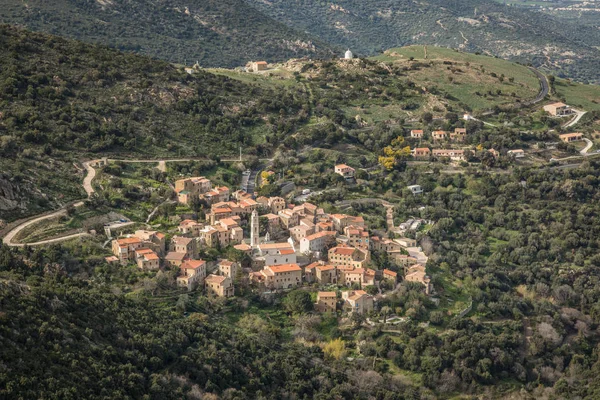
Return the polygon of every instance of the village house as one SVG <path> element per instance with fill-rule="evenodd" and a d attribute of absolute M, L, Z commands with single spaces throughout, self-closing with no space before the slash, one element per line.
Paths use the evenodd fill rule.
<path fill-rule="evenodd" d="M 219 260 L 217 264 L 218 272 L 219 270 L 219 275 L 226 276 L 234 280 L 237 273 L 239 269 L 239 265 L 235 262 L 228 260 Z"/>
<path fill-rule="evenodd" d="M 283 210 L 278 212 L 278 217 L 279 215 L 281 225 L 286 229 L 288 230 L 295 226 L 299 225 L 299 214 L 295 213 L 292 209 L 285 209 Z"/>
<path fill-rule="evenodd" d="M 399 243 L 389 239 L 381 238 L 377 236 L 373 236 L 371 239 L 371 247 L 370 245 L 371 250 L 376 251 L 390 253 L 400 251 L 402 247 Z"/>
<path fill-rule="evenodd" d="M 351 266 L 355 268 L 363 268 L 370 259 L 368 250 L 363 250 L 353 247 L 339 245 L 328 250 L 328 255 L 329 263 L 338 266 L 342 265 Z"/>
<path fill-rule="evenodd" d="M 134 260 L 135 250 L 142 248 L 143 244 L 142 240 L 136 237 L 130 237 L 126 238 L 116 239 L 112 241 L 112 251 L 114 255 L 118 258 L 121 264 L 127 264 L 129 261 Z"/>
<path fill-rule="evenodd" d="M 200 239 L 206 246 L 212 248 L 219 247 L 225 247 L 231 245 L 236 245 L 242 243 L 243 239 L 243 232 L 242 228 L 238 226 L 233 226 L 230 230 L 223 225 L 218 223 L 214 225 L 204 227 L 200 232 Z"/>
<path fill-rule="evenodd" d="M 355 173 L 355 169 L 345 164 L 339 164 L 334 167 L 334 172 L 339 175 L 340 175 L 346 179 L 350 179 L 354 178 Z"/>
<path fill-rule="evenodd" d="M 439 158 L 450 158 L 451 160 L 458 161 L 465 161 L 465 159 L 464 150 L 444 149 L 434 149 L 432 153 L 434 157 Z"/>
<path fill-rule="evenodd" d="M 431 292 L 431 281 L 430 277 L 426 273 L 426 267 L 421 264 L 416 264 L 408 268 L 407 272 L 404 278 L 405 281 L 410 282 L 416 282 L 420 283 L 425 286 L 425 293 L 429 295 Z"/>
<path fill-rule="evenodd" d="M 232 279 L 226 276 L 222 276 L 211 274 L 206 277 L 204 281 L 207 295 L 211 296 L 224 297 L 230 297 L 234 295 L 234 288 Z"/>
<path fill-rule="evenodd" d="M 347 239 L 346 244 L 350 246 L 368 250 L 370 246 L 369 232 L 363 227 L 348 226 L 344 228 L 344 235 Z"/>
<path fill-rule="evenodd" d="M 393 240 L 405 248 L 411 247 L 415 247 L 417 246 L 417 242 L 415 239 L 404 237 L 400 237 L 402 238 L 397 238 Z"/>
<path fill-rule="evenodd" d="M 454 141 L 460 142 L 464 142 L 465 141 L 467 136 L 467 132 L 466 128 L 455 128 L 454 132 L 450 132 L 450 139 Z"/>
<path fill-rule="evenodd" d="M 285 289 L 302 285 L 302 269 L 296 264 L 285 264 L 283 265 L 266 266 L 260 272 L 264 277 L 263 281 L 268 288 L 275 289 Z"/>
<path fill-rule="evenodd" d="M 352 216 L 344 214 L 334 214 L 330 216 L 333 223 L 334 229 L 340 233 L 343 233 L 345 228 L 349 226 L 352 226 L 361 228 L 365 228 L 364 218 L 361 216 Z"/>
<path fill-rule="evenodd" d="M 274 215 L 278 213 L 286 208 L 286 203 L 284 199 L 280 197 L 270 197 L 268 200 L 268 205 Z"/>
<path fill-rule="evenodd" d="M 206 276 L 206 262 L 202 260 L 186 260 L 179 266 L 180 274 L 177 278 L 177 285 L 180 287 L 185 287 L 189 290 L 194 290 L 198 286 L 202 284 Z"/>
<path fill-rule="evenodd" d="M 237 250 L 240 251 L 245 254 L 250 255 L 252 254 L 252 247 L 249 245 L 245 243 L 241 243 L 241 244 L 232 246 Z"/>
<path fill-rule="evenodd" d="M 411 130 L 410 133 L 411 138 L 415 138 L 422 139 L 424 135 L 424 131 L 422 130 Z"/>
<path fill-rule="evenodd" d="M 206 193 L 212 189 L 212 185 L 210 181 L 204 177 L 192 177 L 190 178 L 182 179 L 175 181 L 175 192 L 177 193 L 179 202 L 184 204 L 188 204 L 194 199 L 199 197 L 199 195 Z"/>
<path fill-rule="evenodd" d="M 322 285 L 331 284 L 336 284 L 338 281 L 338 272 L 336 266 L 329 264 L 319 263 L 314 269 L 314 281 Z"/>
<path fill-rule="evenodd" d="M 413 195 L 422 194 L 423 192 L 423 190 L 421 186 L 419 185 L 410 185 L 406 187 L 411 191 L 411 192 Z"/>
<path fill-rule="evenodd" d="M 171 240 L 171 245 L 170 250 L 177 253 L 183 253 L 188 258 L 192 258 L 192 259 L 197 257 L 197 243 L 196 239 L 180 236 L 174 236 Z"/>
<path fill-rule="evenodd" d="M 507 153 L 509 156 L 513 156 L 515 158 L 521 158 L 525 157 L 525 153 L 524 150 L 520 149 L 515 149 L 513 150 L 508 150 Z"/>
<path fill-rule="evenodd" d="M 315 233 L 318 233 L 324 231 L 334 231 L 334 226 L 332 221 L 329 221 L 326 220 L 322 221 L 318 221 L 315 225 Z"/>
<path fill-rule="evenodd" d="M 252 197 L 252 195 L 242 190 L 237 190 L 231 194 L 231 197 L 235 200 L 239 202 L 245 199 L 251 199 Z"/>
<path fill-rule="evenodd" d="M 562 116 L 572 114 L 572 109 L 567 105 L 563 103 L 559 102 L 555 103 L 549 104 L 543 107 L 543 110 L 553 116 Z"/>
<path fill-rule="evenodd" d="M 119 258 L 115 256 L 107 256 L 109 257 L 105 257 L 105 262 L 109 264 L 114 264 L 119 263 Z"/>
<path fill-rule="evenodd" d="M 492 148 L 487 151 L 495 158 L 498 158 L 500 155 L 500 153 L 496 150 Z"/>
<path fill-rule="evenodd" d="M 342 297 L 345 302 L 344 309 L 348 310 L 351 313 L 366 314 L 373 311 L 374 305 L 373 297 L 365 292 L 364 290 L 352 290 L 343 292 L 342 293 Z"/>
<path fill-rule="evenodd" d="M 290 247 L 291 248 L 280 249 L 276 252 L 272 252 L 264 256 L 265 264 L 267 266 L 276 265 L 291 264 L 295 264 L 297 261 L 297 257 L 294 249 Z"/>
<path fill-rule="evenodd" d="M 430 149 L 425 147 L 426 148 L 416 148 L 412 150 L 412 154 L 414 158 L 429 158 L 431 154 L 431 153 Z"/>
<path fill-rule="evenodd" d="M 566 143 L 567 143 L 575 141 L 579 141 L 583 139 L 583 134 L 581 133 L 566 133 L 568 134 L 563 134 L 559 135 L 560 140 Z"/>
<path fill-rule="evenodd" d="M 395 284 L 397 281 L 397 272 L 392 271 L 388 269 L 384 269 L 382 272 L 382 276 L 384 280 L 388 280 Z"/>
<path fill-rule="evenodd" d="M 250 198 L 248 199 L 244 199 L 239 202 L 239 205 L 243 212 L 243 213 L 247 214 L 251 214 L 254 210 L 258 210 L 260 205 L 259 204 L 259 203 L 254 200 Z"/>
<path fill-rule="evenodd" d="M 272 235 L 280 230 L 281 230 L 280 217 L 277 215 L 270 213 L 260 216 L 260 218 L 265 218 L 267 221 L 267 232 Z"/>
<path fill-rule="evenodd" d="M 376 276 L 376 271 L 371 269 L 365 268 L 355 268 L 351 266 L 341 265 L 337 266 L 338 278 L 338 282 L 347 286 L 352 286 L 353 284 L 357 284 L 361 286 L 369 286 L 375 284 Z"/>
<path fill-rule="evenodd" d="M 395 265 L 403 267 L 408 267 L 417 263 L 417 259 L 416 258 L 409 255 L 407 255 L 401 252 L 390 252 L 389 255 L 389 260 L 395 264 Z"/>
<path fill-rule="evenodd" d="M 221 187 L 217 187 L 203 194 L 199 195 L 199 198 L 205 201 L 210 205 L 215 204 L 221 202 L 228 202 L 230 197 L 230 191 L 228 187 L 222 186 Z"/>
<path fill-rule="evenodd" d="M 185 253 L 181 253 L 172 251 L 168 253 L 167 253 L 165 257 L 165 261 L 169 266 L 174 267 L 179 267 L 186 259 L 187 258 Z"/>
<path fill-rule="evenodd" d="M 319 212 L 319 210 L 317 206 L 311 203 L 306 202 L 294 207 L 293 211 L 299 215 L 300 215 L 301 219 L 306 219 L 314 222 L 316 217 Z"/>
<path fill-rule="evenodd" d="M 315 308 L 320 312 L 336 312 L 337 296 L 336 292 L 323 292 L 319 291 L 317 294 L 317 300 Z"/>
<path fill-rule="evenodd" d="M 279 243 L 262 243 L 258 245 L 258 255 L 264 257 L 268 255 L 277 255 L 283 250 L 289 250 L 294 251 L 294 247 L 290 243 L 286 242 Z"/>
<path fill-rule="evenodd" d="M 184 235 L 196 237 L 200 236 L 200 230 L 204 228 L 204 224 L 198 222 L 190 219 L 186 219 L 181 222 L 178 227 L 178 233 Z"/>
<path fill-rule="evenodd" d="M 303 224 L 300 224 L 300 225 L 293 227 L 289 230 L 290 236 L 296 243 L 300 243 L 300 241 L 306 237 L 315 233 L 314 225 L 313 228 Z"/>
<path fill-rule="evenodd" d="M 158 255 L 152 249 L 146 248 L 142 248 L 135 251 L 135 255 L 137 264 L 140 269 L 147 270 L 155 270 L 159 269 L 160 265 L 160 259 Z"/>
<path fill-rule="evenodd" d="M 268 63 L 265 61 L 256 61 L 254 62 L 249 62 L 247 66 L 247 69 L 252 72 L 257 73 L 257 72 L 264 71 L 268 69 Z"/>
<path fill-rule="evenodd" d="M 329 245 L 335 242 L 335 240 L 337 233 L 333 231 L 322 231 L 317 233 L 313 234 L 301 239 L 300 244 L 300 252 L 303 254 L 321 253 L 325 251 Z"/>
<path fill-rule="evenodd" d="M 133 235 L 133 236 L 138 238 L 144 242 L 143 244 L 145 248 L 146 247 L 150 248 L 160 255 L 163 255 L 166 249 L 166 239 L 164 234 L 160 232 L 155 231 L 141 230 L 136 230 Z"/>
<path fill-rule="evenodd" d="M 435 141 L 439 141 L 446 140 L 448 135 L 447 136 L 447 132 L 442 130 L 437 130 L 439 131 L 433 131 L 431 135 L 433 140 Z"/>
<path fill-rule="evenodd" d="M 206 215 L 206 219 L 212 226 L 221 219 L 245 215 L 244 210 L 240 207 L 238 203 L 231 201 L 226 202 L 222 202 L 216 203 L 211 205 L 211 211 Z"/>

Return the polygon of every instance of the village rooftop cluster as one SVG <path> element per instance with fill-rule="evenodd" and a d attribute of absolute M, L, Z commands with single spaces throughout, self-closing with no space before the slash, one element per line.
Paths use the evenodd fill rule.
<path fill-rule="evenodd" d="M 112 241 L 113 256 L 106 258 L 110 263 L 135 264 L 141 269 L 178 268 L 177 285 L 190 291 L 204 289 L 208 296 L 226 297 L 235 296 L 234 280 L 244 277 L 259 291 L 264 292 L 287 290 L 305 285 L 311 285 L 330 290 L 317 292 L 316 309 L 323 311 L 335 311 L 339 308 L 350 312 L 367 313 L 373 310 L 374 296 L 363 290 L 369 286 L 377 286 L 386 280 L 393 289 L 400 279 L 420 283 L 428 295 L 433 289 L 425 265 L 427 258 L 419 249 L 415 240 L 408 238 L 391 239 L 370 234 L 363 217 L 344 214 L 328 214 L 315 205 L 308 202 L 296 205 L 288 203 L 281 197 L 257 197 L 240 190 L 231 193 L 228 187 L 214 187 L 209 179 L 201 176 L 176 180 L 175 188 L 179 203 L 186 204 L 199 200 L 205 202 L 207 211 L 204 221 L 188 219 L 181 221 L 176 232 L 168 240 L 166 234 L 156 231 L 140 230 Z M 223 249 L 232 247 L 250 257 L 252 266 L 244 268 L 236 261 L 225 259 L 209 262 L 199 258 L 200 249 L 207 248 Z M 374 268 L 371 259 L 372 252 L 385 252 L 396 268 L 379 270 Z M 335 172 L 348 179 L 353 179 L 354 169 L 346 165 L 335 165 Z M 347 288 L 339 299 L 332 287 Z"/>

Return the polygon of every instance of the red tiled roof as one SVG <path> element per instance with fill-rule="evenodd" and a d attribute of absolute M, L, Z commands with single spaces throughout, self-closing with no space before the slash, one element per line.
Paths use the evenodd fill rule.
<path fill-rule="evenodd" d="M 301 271 L 301 268 L 296 264 L 282 264 L 284 265 L 273 266 L 269 266 L 268 268 L 275 273 L 291 272 L 300 271 Z"/>

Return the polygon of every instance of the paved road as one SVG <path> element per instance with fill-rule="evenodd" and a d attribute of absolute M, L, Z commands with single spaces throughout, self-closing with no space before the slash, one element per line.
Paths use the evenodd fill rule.
<path fill-rule="evenodd" d="M 587 154 L 589 150 L 593 147 L 593 142 L 590 140 L 586 138 L 582 139 L 587 143 L 586 147 L 580 151 L 580 154 L 585 155 Z"/>
<path fill-rule="evenodd" d="M 562 126 L 565 128 L 567 128 L 572 127 L 578 123 L 583 116 L 584 115 L 586 114 L 586 111 L 581 111 L 573 109 L 572 109 L 576 114 L 576 116 L 571 120 L 567 123 Z"/>
<path fill-rule="evenodd" d="M 540 91 L 535 99 L 530 102 L 526 103 L 526 105 L 532 105 L 541 102 L 548 95 L 549 91 L 549 84 L 545 75 L 543 74 L 535 68 L 529 67 L 530 70 L 534 72 L 538 79 L 540 83 Z"/>
<path fill-rule="evenodd" d="M 263 166 L 261 165 L 252 170 L 248 176 L 244 186 L 242 188 L 246 193 L 253 194 L 255 190 L 256 179 L 258 174 L 263 168 Z"/>

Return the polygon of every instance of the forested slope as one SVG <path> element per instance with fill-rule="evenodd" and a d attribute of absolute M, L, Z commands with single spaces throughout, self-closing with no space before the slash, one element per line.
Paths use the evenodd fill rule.
<path fill-rule="evenodd" d="M 153 57 L 180 63 L 186 60 L 189 64 L 199 61 L 202 66 L 227 67 L 240 66 L 253 59 L 283 60 L 293 57 L 307 56 L 314 57 L 327 57 L 332 55 L 331 49 L 326 45 L 304 33 L 292 29 L 257 11 L 241 0 L 205 0 L 131 1 L 61 0 L 52 1 L 36 0 L 24 2 L 17 0 L 3 0 L 0 9 L 0 22 L 23 25 L 32 30 L 50 33 L 89 42 L 107 45 L 121 50 L 139 52 Z"/>
<path fill-rule="evenodd" d="M 5 25 L 0 27 L 0 167 L 0 196 L 9 199 L 0 203 L 0 219 L 10 214 L 11 220 L 29 212 L 56 206 L 56 202 L 84 197 L 79 187 L 72 184 L 82 177 L 71 163 L 85 157 L 96 157 L 100 154 L 134 154 L 138 157 L 165 155 L 212 157 L 236 153 L 240 145 L 257 152 L 255 145 L 265 140 L 260 128 L 271 114 L 274 118 L 272 127 L 265 130 L 288 131 L 303 119 L 298 113 L 307 98 L 301 91 L 292 92 L 278 85 L 260 86 L 201 71 L 190 75 L 168 63 L 133 54 L 120 53 L 105 47 L 85 44 L 44 34 L 33 33 Z M 60 170 L 64 180 L 56 181 L 52 176 Z"/>

